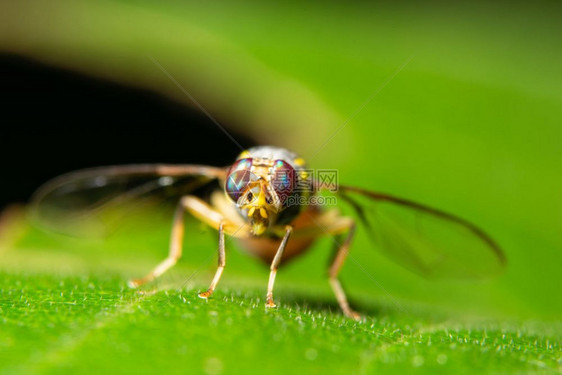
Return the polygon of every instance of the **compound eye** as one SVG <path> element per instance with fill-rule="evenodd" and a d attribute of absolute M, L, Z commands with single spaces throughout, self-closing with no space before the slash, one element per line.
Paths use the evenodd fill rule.
<path fill-rule="evenodd" d="M 240 197 L 249 183 L 251 178 L 251 174 L 250 170 L 252 165 L 252 158 L 245 158 L 237 161 L 233 164 L 228 173 L 225 185 L 225 189 L 229 197 L 236 203 Z"/>
<path fill-rule="evenodd" d="M 285 204 L 286 200 L 292 193 L 295 188 L 296 182 L 296 174 L 294 168 L 288 163 L 282 160 L 275 160 L 273 167 L 272 179 L 271 179 L 273 187 L 279 198 L 282 204 Z"/>

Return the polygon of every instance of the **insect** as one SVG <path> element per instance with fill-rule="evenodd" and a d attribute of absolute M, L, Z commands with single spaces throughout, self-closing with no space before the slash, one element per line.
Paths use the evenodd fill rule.
<path fill-rule="evenodd" d="M 266 308 L 276 307 L 273 294 L 276 274 L 281 264 L 305 252 L 318 237 L 327 235 L 336 237 L 336 250 L 328 270 L 329 281 L 341 309 L 348 318 L 359 319 L 360 315 L 351 308 L 338 276 L 348 256 L 358 221 L 362 222 L 370 234 L 374 245 L 400 264 L 427 277 L 474 277 L 485 276 L 499 270 L 505 263 L 505 257 L 498 245 L 478 227 L 453 215 L 404 199 L 355 187 L 322 183 L 313 177 L 304 160 L 286 149 L 269 146 L 260 146 L 243 151 L 229 167 L 223 168 L 199 165 L 136 165 L 93 168 L 67 174 L 48 182 L 35 195 L 33 207 L 38 216 L 47 207 L 68 211 L 64 207 L 78 192 L 100 188 L 106 188 L 134 178 L 147 178 L 149 182 L 118 196 L 101 202 L 129 199 L 163 185 L 170 185 L 177 179 L 192 177 L 204 184 L 215 179 L 220 187 L 206 199 L 188 193 L 180 197 L 173 220 L 168 256 L 145 276 L 128 282 L 131 287 L 138 287 L 159 277 L 174 265 L 181 258 L 184 233 L 184 217 L 187 212 L 218 231 L 218 266 L 207 290 L 199 293 L 200 298 L 210 298 L 219 283 L 226 264 L 225 235 L 237 238 L 250 253 L 262 259 L 270 268 L 266 297 Z M 354 217 L 342 215 L 337 208 L 323 206 L 313 199 L 324 190 L 330 191 L 350 206 L 355 213 Z"/>

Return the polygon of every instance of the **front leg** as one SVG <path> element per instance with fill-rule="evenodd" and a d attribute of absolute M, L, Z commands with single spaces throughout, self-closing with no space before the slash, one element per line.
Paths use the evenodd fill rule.
<path fill-rule="evenodd" d="M 153 280 L 157 278 L 173 266 L 182 255 L 182 248 L 184 233 L 184 215 L 185 211 L 189 212 L 195 217 L 210 226 L 219 230 L 219 268 L 211 285 L 214 289 L 224 266 L 224 234 L 239 237 L 244 237 L 249 235 L 249 230 L 246 226 L 239 227 L 224 218 L 222 214 L 217 211 L 205 202 L 194 196 L 185 196 L 180 200 L 175 213 L 172 228 L 170 243 L 169 255 L 149 273 L 144 278 L 132 280 L 128 283 L 130 287 L 137 287 Z"/>
<path fill-rule="evenodd" d="M 278 266 L 281 260 L 287 243 L 290 236 L 292 232 L 293 228 L 292 226 L 286 226 L 285 230 L 285 234 L 282 240 L 270 267 L 270 274 L 269 278 L 267 294 L 266 299 L 266 308 L 272 308 L 277 307 L 273 301 L 273 292 L 274 284 Z"/>

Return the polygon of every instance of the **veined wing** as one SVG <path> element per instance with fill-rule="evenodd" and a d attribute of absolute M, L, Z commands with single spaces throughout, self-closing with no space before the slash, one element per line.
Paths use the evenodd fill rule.
<path fill-rule="evenodd" d="M 138 165 L 114 166 L 93 168 L 76 171 L 57 177 L 40 187 L 33 196 L 30 208 L 31 220 L 38 226 L 53 232 L 76 236 L 104 236 L 112 229 L 113 225 L 131 210 L 143 203 L 152 202 L 157 195 L 161 198 L 186 194 L 215 179 L 225 179 L 226 169 L 208 166 L 194 165 L 174 165 L 142 164 Z"/>
<path fill-rule="evenodd" d="M 481 229 L 469 222 L 456 216 L 418 203 L 388 195 L 355 187 L 339 186 L 338 191 L 341 198 L 349 203 L 368 230 L 374 245 L 392 260 L 412 271 L 428 278 L 453 278 L 458 279 L 487 277 L 498 273 L 506 265 L 506 258 L 499 246 Z"/>

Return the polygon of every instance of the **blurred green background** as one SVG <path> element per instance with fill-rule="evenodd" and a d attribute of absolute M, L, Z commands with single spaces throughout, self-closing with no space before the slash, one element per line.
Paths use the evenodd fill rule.
<path fill-rule="evenodd" d="M 187 91 L 227 129 L 247 135 L 260 143 L 287 147 L 301 154 L 313 168 L 338 169 L 340 182 L 388 192 L 452 212 L 483 227 L 503 247 L 509 263 L 504 273 L 496 279 L 470 282 L 427 281 L 407 272 L 372 249 L 364 232 L 360 230 L 352 251 L 363 268 L 349 261 L 341 275 L 357 307 L 368 315 L 367 323 L 350 323 L 340 316 L 323 275 L 331 240 L 322 240 L 299 262 L 290 263 L 277 277 L 278 315 L 264 314 L 262 306 L 268 271 L 258 262 L 232 250 L 218 296 L 207 304 L 195 298 L 197 290 L 204 288 L 214 273 L 216 236 L 190 220 L 183 261 L 142 296 L 123 288 L 126 278 L 142 274 L 166 254 L 170 216 L 141 212 L 109 239 L 94 241 L 56 238 L 32 228 L 16 209 L 4 220 L 1 259 L 3 368 L 7 372 L 83 372 L 103 370 L 149 372 L 157 367 L 172 372 L 282 371 L 289 362 L 298 370 L 363 373 L 376 371 L 465 372 L 560 372 L 561 265 L 562 187 L 562 92 L 561 5 L 556 2 L 400 2 L 310 3 L 101 1 L 95 2 L 4 2 L 0 7 L 0 50 L 79 73 L 156 92 L 187 106 L 195 106 L 173 80 Z M 197 141 L 197 129 L 186 123 L 186 146 Z"/>

